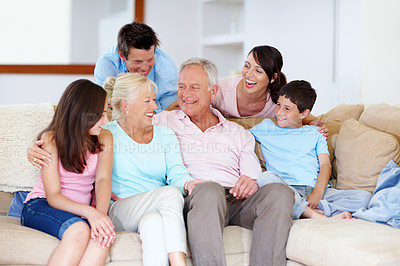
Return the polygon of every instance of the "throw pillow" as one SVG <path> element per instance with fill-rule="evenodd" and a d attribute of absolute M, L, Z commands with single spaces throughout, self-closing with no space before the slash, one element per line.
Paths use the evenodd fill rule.
<path fill-rule="evenodd" d="M 399 143 L 395 137 L 391 135 L 368 127 L 353 119 L 344 122 L 336 139 L 336 146 L 335 153 L 337 169 L 337 189 L 360 189 L 368 191 L 372 193 L 374 190 L 380 173 L 389 160 L 393 159 L 398 164 L 400 160 L 400 152 Z"/>
<path fill-rule="evenodd" d="M 39 169 L 31 164 L 27 159 L 27 148 L 36 140 L 37 134 L 47 126 L 51 120 L 54 114 L 53 104 L 47 103 L 46 104 L 14 105 L 0 105 L 0 120 L 2 123 L 0 130 L 0 191 L 13 192 L 23 190 L 31 190 L 36 181 L 39 173 Z"/>
<path fill-rule="evenodd" d="M 360 118 L 359 121 L 364 124 L 370 127 L 389 133 L 393 135 L 400 141 L 400 108 L 398 107 L 391 106 L 385 103 L 373 105 L 365 109 Z"/>
<path fill-rule="evenodd" d="M 327 141 L 329 153 L 331 161 L 332 163 L 334 159 L 334 150 L 333 139 L 339 132 L 341 126 L 343 122 L 338 120 L 333 120 L 325 123 L 325 126 L 328 128 L 329 132 L 329 136 L 327 137 Z"/>
<path fill-rule="evenodd" d="M 349 119 L 353 119 L 357 120 L 361 117 L 360 116 L 364 109 L 364 105 L 360 104 L 351 105 L 347 104 L 340 104 L 329 111 L 325 114 L 318 116 L 319 119 L 327 122 L 335 120 L 342 121 L 342 122 Z"/>

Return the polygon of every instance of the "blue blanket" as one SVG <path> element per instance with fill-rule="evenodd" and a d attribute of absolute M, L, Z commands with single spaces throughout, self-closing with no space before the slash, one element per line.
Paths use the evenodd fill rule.
<path fill-rule="evenodd" d="M 361 208 L 352 215 L 357 218 L 379 223 L 387 224 L 395 228 L 400 228 L 400 168 L 392 159 L 382 171 L 379 176 L 376 188 L 372 196 L 367 208 Z"/>

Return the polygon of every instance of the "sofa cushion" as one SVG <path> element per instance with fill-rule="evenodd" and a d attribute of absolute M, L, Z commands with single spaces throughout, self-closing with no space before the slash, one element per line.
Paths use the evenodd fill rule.
<path fill-rule="evenodd" d="M 383 103 L 381 104 L 374 105 L 365 109 L 360 118 L 359 121 L 364 124 L 375 129 L 389 133 L 393 135 L 400 141 L 400 108 L 388 105 L 388 104 Z"/>
<path fill-rule="evenodd" d="M 22 265 L 27 264 L 33 264 L 46 265 L 49 258 L 52 252 L 59 242 L 59 240 L 52 236 L 30 228 L 21 226 L 18 218 L 4 216 L 0 218 L 0 231 L 2 244 L 0 246 L 0 264 L 18 264 Z"/>
<path fill-rule="evenodd" d="M 331 163 L 333 166 L 334 167 L 336 166 L 335 159 L 335 149 L 333 143 L 334 140 L 339 132 L 341 125 L 342 127 L 343 122 L 339 120 L 332 120 L 334 121 L 329 121 L 325 123 L 325 125 L 328 129 L 329 130 L 329 134 L 327 138 L 328 152 L 329 150 L 330 159 Z M 334 168 L 332 172 L 332 177 L 336 178 L 336 168 Z"/>
<path fill-rule="evenodd" d="M 2 216 L 6 215 L 9 209 L 9 207 L 13 197 L 13 193 L 6 192 L 0 191 L 0 216 Z"/>
<path fill-rule="evenodd" d="M 334 150 L 332 146 L 332 137 L 339 133 L 341 127 L 343 123 L 343 121 L 337 120 L 333 120 L 331 121 L 325 122 L 325 126 L 328 128 L 329 132 L 329 136 L 327 137 L 328 147 L 329 152 L 331 157 L 334 157 Z M 332 161 L 332 158 L 331 159 Z"/>
<path fill-rule="evenodd" d="M 248 257 L 250 250 L 252 236 L 251 238 L 252 231 L 238 226 L 229 226 L 224 228 L 224 238 L 223 238 L 225 250 L 226 258 L 229 265 L 243 265 L 248 264 Z M 110 258 L 112 262 L 119 261 L 141 261 L 142 257 L 141 242 L 139 234 L 125 231 L 123 232 L 118 232 L 116 240 L 112 246 L 110 252 Z M 190 249 L 186 257 L 191 257 Z"/>
<path fill-rule="evenodd" d="M 0 246 L 0 264 L 16 264 L 23 265 L 27 264 L 38 265 L 46 265 L 47 262 L 52 252 L 59 242 L 57 238 L 39 231 L 26 227 L 20 225 L 20 220 L 13 217 L 0 216 L 0 234 L 2 243 Z M 111 247 L 109 257 L 107 260 L 109 265 L 142 265 L 142 258 L 141 241 L 138 233 L 124 231 L 122 232 L 117 232 L 116 240 Z M 249 261 L 249 253 L 251 245 L 252 231 L 238 226 L 229 226 L 224 228 L 224 236 L 223 238 L 227 263 L 229 265 L 248 265 Z M 21 251 L 25 253 L 21 257 Z M 187 257 L 191 257 L 190 251 Z M 192 265 L 190 259 L 188 265 Z"/>
<path fill-rule="evenodd" d="M 353 119 L 344 122 L 336 139 L 336 147 L 335 152 L 337 171 L 337 189 L 362 189 L 373 193 L 380 173 L 387 163 L 392 159 L 397 163 L 399 163 L 400 154 L 399 143 L 395 137 L 389 134 L 368 127 Z"/>
<path fill-rule="evenodd" d="M 400 230 L 391 227 L 386 225 L 382 225 L 358 219 L 343 220 L 341 219 L 301 219 L 295 221 L 290 231 L 286 251 L 288 259 L 307 265 L 322 265 L 326 266 L 347 265 L 400 265 Z"/>
<path fill-rule="evenodd" d="M 30 105 L 4 105 L 0 106 L 0 121 L 2 121 L 2 125 L 0 129 L 0 191 L 13 192 L 21 190 L 31 190 L 33 186 L 36 182 L 40 170 L 28 162 L 26 152 L 28 147 L 36 138 L 37 134 L 47 126 L 51 120 L 54 114 L 54 109 L 52 104 L 32 104 Z"/>
<path fill-rule="evenodd" d="M 360 104 L 351 105 L 349 104 L 340 104 L 332 109 L 326 113 L 317 117 L 319 119 L 327 122 L 335 120 L 340 121 L 344 121 L 349 119 L 353 119 L 357 120 L 361 117 L 360 116 L 364 109 L 364 105 Z"/>

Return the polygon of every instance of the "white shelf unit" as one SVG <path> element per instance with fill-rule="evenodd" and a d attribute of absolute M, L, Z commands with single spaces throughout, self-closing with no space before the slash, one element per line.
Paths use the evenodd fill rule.
<path fill-rule="evenodd" d="M 219 77 L 222 77 L 238 73 L 240 73 L 243 63 L 244 31 L 244 0 L 201 0 L 200 3 L 201 16 L 200 45 L 200 53 L 202 57 L 212 60 L 219 67 Z"/>

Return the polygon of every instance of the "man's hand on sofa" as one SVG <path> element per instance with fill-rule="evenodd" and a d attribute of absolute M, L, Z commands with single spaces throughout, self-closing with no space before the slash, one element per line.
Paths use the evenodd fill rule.
<path fill-rule="evenodd" d="M 48 165 L 51 161 L 51 155 L 40 147 L 44 144 L 44 140 L 39 140 L 35 142 L 28 148 L 27 153 L 28 160 L 35 166 L 39 168 L 45 167 L 49 166 Z"/>
<path fill-rule="evenodd" d="M 247 198 L 254 194 L 258 189 L 258 186 L 254 179 L 250 178 L 250 177 L 245 175 L 241 175 L 235 185 L 229 192 L 231 194 L 238 199 L 242 199 Z"/>

